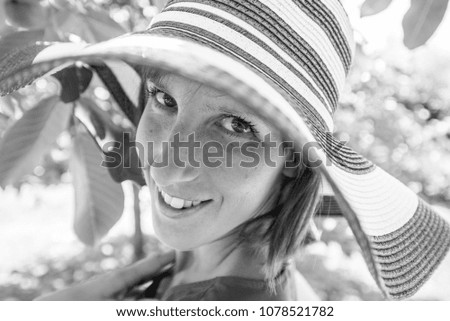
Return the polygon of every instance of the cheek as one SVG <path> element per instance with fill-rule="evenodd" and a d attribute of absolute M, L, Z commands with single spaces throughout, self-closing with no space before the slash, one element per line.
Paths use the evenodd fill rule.
<path fill-rule="evenodd" d="M 242 157 L 236 157 L 232 167 L 216 169 L 215 173 L 212 168 L 210 177 L 214 180 L 213 186 L 220 186 L 220 192 L 223 196 L 223 211 L 229 214 L 239 213 L 241 222 L 261 213 L 262 209 L 267 212 L 266 204 L 269 201 L 276 197 L 276 184 L 279 184 L 282 173 L 282 161 L 274 157 L 274 166 L 271 166 L 265 162 L 262 155 L 258 153 L 260 160 L 251 166 L 242 166 Z"/>
<path fill-rule="evenodd" d="M 201 167 L 198 178 L 204 191 L 208 191 L 209 195 L 216 201 L 209 211 L 201 212 L 189 218 L 181 220 L 169 220 L 158 212 L 155 201 L 157 192 L 153 188 L 152 216 L 155 233 L 161 241 L 169 246 L 182 251 L 186 251 L 215 241 L 226 235 L 240 225 L 259 214 L 266 212 L 269 208 L 262 208 L 274 193 L 274 184 L 278 184 L 278 179 L 281 175 L 281 168 L 271 167 L 262 162 L 252 167 L 239 166 L 242 159 L 238 153 L 230 167 L 223 166 L 214 168 L 206 167 Z"/>
<path fill-rule="evenodd" d="M 139 156 L 142 163 L 147 165 L 152 163 L 156 154 L 157 154 L 160 149 L 161 143 L 171 130 L 171 125 L 167 119 L 164 119 L 159 115 L 152 114 L 145 111 L 138 126 L 136 136 L 136 141 L 138 145 Z"/>

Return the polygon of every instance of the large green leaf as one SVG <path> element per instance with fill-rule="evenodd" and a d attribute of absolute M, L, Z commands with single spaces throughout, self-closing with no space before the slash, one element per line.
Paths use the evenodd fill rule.
<path fill-rule="evenodd" d="M 1 113 L 9 117 L 9 118 L 13 118 L 15 115 L 15 108 L 13 100 L 11 96 L 9 94 L 8 96 L 2 97 L 0 97 L 0 113 Z"/>
<path fill-rule="evenodd" d="M 0 113 L 0 138 L 3 132 L 7 127 L 8 126 L 9 118 L 8 116 L 2 113 Z"/>
<path fill-rule="evenodd" d="M 7 21 L 14 26 L 20 28 L 41 28 L 45 26 L 48 22 L 49 10 L 48 6 L 45 6 L 42 1 L 32 0 L 3 0 L 3 8 L 0 8 L 5 12 Z"/>
<path fill-rule="evenodd" d="M 80 12 L 76 10 L 62 10 L 55 15 L 55 23 L 58 27 L 58 32 L 66 35 L 71 34 L 77 35 L 85 41 L 90 43 L 94 43 L 110 39 L 124 34 L 127 31 L 111 18 L 109 16 L 107 12 L 97 9 L 88 8 L 83 8 L 84 12 Z"/>
<path fill-rule="evenodd" d="M 87 89 L 91 81 L 93 76 L 93 72 L 89 69 L 83 66 L 78 66 L 74 65 L 63 69 L 59 71 L 52 75 L 54 77 L 58 80 L 61 85 L 61 91 L 60 96 L 62 101 L 66 103 L 73 102 L 79 99 L 81 94 Z"/>
<path fill-rule="evenodd" d="M 105 165 L 108 169 L 111 176 L 117 182 L 122 182 L 127 180 L 131 180 L 142 186 L 145 182 L 140 165 L 136 148 L 132 145 L 135 143 L 135 128 L 129 127 L 119 124 L 113 122 L 113 115 L 99 108 L 94 101 L 85 97 L 81 97 L 75 113 L 77 117 L 86 127 L 94 138 L 95 137 L 97 144 L 103 148 L 106 146 L 112 147 L 112 150 L 102 150 L 107 159 Z"/>
<path fill-rule="evenodd" d="M 425 44 L 434 33 L 442 21 L 448 6 L 448 0 L 411 0 L 411 7 L 405 15 L 403 19 L 404 39 L 404 44 L 410 49 L 414 49 Z"/>
<path fill-rule="evenodd" d="M 38 29 L 36 30 L 16 32 L 2 37 L 0 37 L 0 57 L 4 57 L 5 55 L 18 50 L 27 46 L 35 43 L 35 42 L 43 40 L 45 31 L 42 29 Z"/>
<path fill-rule="evenodd" d="M 166 4 L 168 0 L 152 0 L 152 4 L 157 7 L 160 12 L 163 9 Z"/>
<path fill-rule="evenodd" d="M 374 15 L 379 13 L 383 11 L 388 8 L 388 7 L 392 2 L 392 0 L 366 0 L 363 4 L 361 8 L 361 17 L 364 17 Z"/>
<path fill-rule="evenodd" d="M 48 152 L 59 135 L 67 128 L 68 122 L 72 114 L 72 109 L 71 105 L 66 105 L 60 102 L 59 97 L 54 96 L 43 100 L 35 107 L 26 112 L 15 124 L 8 128 L 0 142 L 0 186 L 4 188 L 5 186 L 16 183 L 21 180 L 24 175 L 31 173 L 38 164 L 44 154 Z"/>
<path fill-rule="evenodd" d="M 103 237 L 115 224 L 120 218 L 123 212 L 124 206 L 124 197 L 123 190 L 120 184 L 114 182 L 108 173 L 107 169 L 101 166 L 102 160 L 101 152 L 95 142 L 90 135 L 84 132 L 80 132 L 73 138 L 73 146 L 70 167 L 73 178 L 73 183 L 75 191 L 75 211 L 74 226 L 75 232 L 79 239 L 86 244 L 93 245 Z"/>
<path fill-rule="evenodd" d="M 0 0 L 0 36 L 2 36 L 9 28 L 9 27 L 6 23 L 6 17 L 5 13 L 3 9 L 5 0 Z"/>

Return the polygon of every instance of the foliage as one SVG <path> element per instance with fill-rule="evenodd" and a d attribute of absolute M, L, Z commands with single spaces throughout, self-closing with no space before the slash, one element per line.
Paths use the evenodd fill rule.
<path fill-rule="evenodd" d="M 388 8 L 389 6 L 392 2 L 392 0 L 368 0 L 363 3 L 363 4 L 361 8 L 361 17 L 364 17 L 374 15 L 379 13 Z"/>
<path fill-rule="evenodd" d="M 300 250 L 296 260 L 296 265 L 298 269 L 309 283 L 319 297 L 323 300 L 382 300 L 383 298 L 379 290 L 367 269 L 359 247 L 345 219 L 337 217 L 322 218 L 315 219 L 316 226 L 322 231 L 320 241 L 305 247 Z"/>
<path fill-rule="evenodd" d="M 411 0 L 410 8 L 403 18 L 404 44 L 410 49 L 415 49 L 425 44 L 434 33 L 442 21 L 448 6 L 448 0 Z M 388 8 L 393 1 L 394 0 L 366 0 L 361 7 L 361 16 L 364 17 L 377 14 Z"/>
<path fill-rule="evenodd" d="M 340 109 L 336 114 L 337 135 L 351 146 L 402 181 L 417 193 L 431 201 L 444 203 L 450 201 L 450 146 L 449 142 L 450 138 L 450 96 L 448 92 L 450 68 L 446 57 L 429 51 L 413 54 L 399 47 L 392 46 L 387 53 L 369 54 L 361 47 L 348 81 L 348 85 L 342 99 Z"/>
<path fill-rule="evenodd" d="M 23 176 L 31 172 L 38 165 L 40 160 L 51 148 L 54 141 L 66 128 L 72 113 L 72 106 L 66 106 L 60 102 L 58 96 L 52 96 L 43 100 L 36 106 L 23 115 L 4 135 L 0 143 L 0 186 L 4 186 L 17 183 Z"/>
<path fill-rule="evenodd" d="M 107 171 L 93 166 L 102 156 L 100 149 L 96 150 L 106 136 L 115 137 L 133 128 L 132 121 L 123 114 L 111 94 L 103 87 L 99 70 L 87 65 L 74 65 L 0 100 L 0 185 L 12 184 L 19 187 L 22 181 L 57 183 L 71 165 L 79 206 L 75 212 L 77 234 L 86 244 L 95 244 L 120 217 L 123 206 L 123 193 L 118 184 L 112 182 Z M 435 201 L 450 202 L 450 169 L 445 165 L 450 163 L 450 129 L 448 79 L 450 72 L 446 58 L 432 56 L 413 57 L 401 48 L 393 46 L 390 53 L 397 52 L 397 56 L 367 53 L 360 43 L 357 57 L 341 107 L 336 115 L 338 135 L 342 140 L 353 137 L 349 144 L 424 196 Z M 37 41 L 98 42 L 131 31 L 145 29 L 149 20 L 159 9 L 165 1 L 115 0 L 50 0 L 46 1 L 24 0 L 0 0 L 0 29 L 0 57 L 12 50 L 19 50 Z M 12 283 L 0 287 L 1 298 L 30 299 L 43 292 L 55 290 L 85 279 L 97 273 L 131 262 L 129 240 L 121 239 L 84 252 L 69 259 L 48 259 L 36 265 L 16 271 L 11 278 Z M 346 268 L 329 268 L 330 247 L 338 250 L 338 261 L 357 260 L 357 244 L 346 231 L 347 227 L 338 220 L 337 226 L 322 236 L 322 242 L 304 250 L 297 265 L 323 299 L 361 298 L 378 299 L 378 292 L 364 283 L 354 281 Z M 412 49 L 424 45 L 441 23 L 449 0 L 412 0 L 410 9 L 403 20 L 406 47 Z M 361 16 L 376 15 L 389 7 L 393 0 L 366 0 L 361 9 Z M 110 170 L 109 173 L 117 182 L 136 174 Z M 326 224 L 318 223 L 326 231 Z M 60 122 L 54 119 L 67 119 Z"/>
<path fill-rule="evenodd" d="M 26 176 L 34 172 L 43 178 L 47 172 L 55 172 L 51 168 L 59 165 L 48 163 L 48 156 L 56 144 L 58 149 L 58 137 L 66 131 L 70 134 L 74 148 L 66 148 L 65 152 L 76 151 L 64 159 L 64 168 L 68 167 L 67 159 L 71 159 L 72 176 L 74 180 L 77 207 L 75 211 L 75 230 L 80 239 L 91 246 L 105 235 L 120 217 L 123 211 L 124 195 L 120 186 L 109 178 L 108 173 L 118 183 L 130 178 L 142 184 L 142 174 L 125 169 L 123 165 L 106 168 L 98 166 L 102 162 L 101 151 L 107 158 L 108 152 L 95 147 L 94 141 L 101 147 L 105 139 L 113 139 L 119 142 L 124 132 L 134 133 L 134 126 L 121 111 L 109 93 L 101 87 L 101 82 L 109 84 L 104 78 L 112 73 L 107 66 L 97 67 L 79 64 L 74 64 L 51 75 L 57 82 L 48 79 L 39 81 L 36 85 L 17 94 L 2 99 L 0 107 L 0 125 L 4 130 L 0 131 L 0 186 L 4 188 L 8 185 L 19 187 Z M 149 2 L 138 1 L 126 2 L 119 8 L 110 1 L 98 1 L 50 0 L 46 1 L 10 0 L 0 0 L 1 12 L 5 16 L 0 25 L 0 56 L 4 56 L 7 62 L 13 54 L 20 56 L 20 50 L 27 52 L 37 49 L 36 41 L 88 42 L 94 43 L 121 35 L 130 30 L 131 24 L 122 18 L 120 24 L 110 17 L 112 15 L 119 16 L 134 10 L 135 15 L 129 15 L 129 21 L 138 22 L 144 19 L 145 9 L 153 8 Z M 136 162 L 138 157 L 131 149 L 131 155 L 124 155 Z M 102 9 L 101 5 L 105 6 L 109 5 L 108 10 Z M 155 13 L 157 9 L 146 12 Z M 42 164 L 42 159 L 46 159 L 46 163 Z M 39 171 L 35 170 L 39 163 Z M 123 150 L 130 151 L 123 146 Z"/>
<path fill-rule="evenodd" d="M 0 281 L 0 300 L 31 300 L 37 297 L 78 283 L 105 272 L 125 266 L 133 261 L 133 251 L 130 238 L 118 237 L 104 242 L 95 248 L 86 248 L 79 252 L 75 253 L 69 249 L 66 257 L 44 257 L 31 265 L 21 267 L 11 272 L 5 281 Z M 319 242 L 304 248 L 298 256 L 297 267 L 308 281 L 322 300 L 378 300 L 382 299 L 381 295 L 369 274 L 358 276 L 359 273 L 354 273 L 355 266 L 363 271 L 366 270 L 363 258 L 358 254 L 357 245 L 351 234 L 344 232 L 349 227 L 344 221 L 338 219 L 338 224 L 330 225 L 329 220 L 326 228 L 319 223 L 320 227 L 325 230 L 323 234 L 324 242 Z M 149 254 L 155 251 L 160 251 L 162 246 L 155 238 L 147 236 L 145 240 L 145 253 Z M 129 296 L 136 295 L 130 292 Z"/>
<path fill-rule="evenodd" d="M 53 108 L 59 101 L 52 96 L 47 97 L 47 86 L 42 86 L 42 93 L 36 90 L 33 97 L 42 102 L 35 106 L 23 108 L 25 97 L 17 96 L 5 100 L 0 125 L 7 129 L 3 136 L 0 147 L 3 157 L 0 162 L 0 186 L 13 185 L 18 186 L 23 176 L 31 172 L 45 156 L 57 140 L 58 133 L 64 130 L 65 122 L 58 123 L 59 128 L 45 123 L 50 121 L 55 122 L 57 112 L 74 110 L 68 129 L 75 142 L 79 142 L 76 137 L 85 131 L 82 126 L 86 127 L 100 147 L 107 136 L 116 140 L 125 132 L 133 132 L 133 124 L 119 125 L 112 122 L 111 117 L 122 117 L 124 123 L 128 115 L 120 114 L 120 108 L 114 109 L 115 102 L 111 97 L 102 102 L 92 85 L 97 76 L 107 87 L 111 79 L 105 76 L 108 66 L 100 68 L 84 65 L 73 65 L 52 75 L 60 83 L 59 99 L 71 107 L 63 108 Z M 42 1 L 16 0 L 2 0 L 6 22 L 0 28 L 3 34 L 0 54 L 4 55 L 10 51 L 25 48 L 37 41 L 53 41 L 96 42 L 108 39 L 143 26 L 143 22 L 162 7 L 164 0 L 154 2 L 142 1 L 99 0 L 95 1 L 55 0 Z M 77 183 L 93 187 L 88 190 L 99 193 L 86 193 L 80 185 L 76 190 L 77 208 L 75 229 L 80 238 L 88 244 L 93 244 L 106 234 L 120 217 L 123 206 L 123 193 L 118 188 L 108 191 L 102 187 L 102 182 L 91 175 L 77 175 L 81 173 L 88 173 L 87 168 L 92 168 L 86 157 L 83 162 L 78 162 L 76 177 L 85 177 Z M 404 19 L 405 43 L 410 49 L 424 44 L 437 28 L 446 10 L 448 0 L 413 1 Z M 395 101 L 407 109 L 414 109 L 424 117 L 425 110 L 441 124 L 447 123 L 435 115 L 438 111 L 421 99 L 413 101 L 401 101 L 388 90 L 382 90 L 384 84 L 391 86 L 392 80 L 404 75 L 393 68 L 392 79 L 376 79 L 376 72 L 371 81 L 361 82 L 354 73 L 352 77 L 358 80 L 348 97 L 356 97 L 356 101 L 347 103 L 347 110 L 355 111 L 354 103 L 362 103 L 367 107 L 374 101 Z M 377 148 L 370 148 L 367 154 L 383 165 L 387 162 L 381 156 L 383 149 L 393 142 L 402 147 L 390 146 L 398 151 L 395 155 L 397 161 L 402 158 L 408 145 L 401 140 L 405 133 L 398 135 L 398 139 L 392 140 L 394 133 L 390 133 L 395 126 L 386 128 L 393 116 L 378 112 L 367 117 L 372 119 L 369 127 L 374 129 L 369 133 L 365 130 L 358 131 L 356 137 L 366 135 L 357 145 L 357 150 L 367 150 L 367 142 L 372 138 L 378 140 L 387 139 Z M 406 163 L 409 167 L 402 168 L 399 176 L 407 180 L 414 176 L 412 187 L 419 192 L 425 191 L 426 195 L 437 196 L 430 188 L 437 190 L 448 185 L 428 171 L 422 178 L 414 169 L 412 163 L 423 155 L 409 155 Z M 366 0 L 361 7 L 361 16 L 368 16 L 379 13 L 389 7 L 392 1 L 378 1 Z M 120 182 L 127 179 L 139 180 L 140 174 L 119 168 L 109 168 L 109 172 L 115 181 Z M 47 119 L 33 116 L 41 109 L 52 109 L 55 115 L 49 113 Z M 108 211 L 103 208 L 107 199 L 115 199 L 119 202 Z M 365 70 L 359 76 L 364 77 L 370 69 L 371 58 L 363 62 Z M 357 101 L 359 92 L 371 97 L 366 101 Z M 412 116 L 406 112 L 398 116 L 404 121 Z M 441 147 L 443 142 L 432 143 L 430 148 Z M 440 200 L 446 200 L 449 195 L 437 195 Z M 30 127 L 28 119 L 33 119 L 34 128 Z M 24 132 L 33 132 L 33 135 L 24 136 Z M 137 119 L 128 117 L 132 124 Z M 48 133 L 43 130 L 50 128 L 54 130 Z M 19 121 L 13 122 L 17 117 L 23 116 Z M 102 151 L 105 157 L 109 155 L 106 151 Z M 394 175 L 400 171 L 394 168 Z M 82 140 L 86 146 L 88 140 Z M 78 159 L 73 155 L 69 159 Z M 442 97 L 436 97 L 437 102 Z M 419 108 L 419 103 L 425 107 Z"/>
<path fill-rule="evenodd" d="M 76 192 L 75 197 L 75 210 L 74 229 L 80 240 L 87 244 L 96 244 L 99 240 L 99 236 L 106 235 L 108 231 L 112 228 L 122 215 L 124 204 L 124 195 L 121 186 L 113 181 L 111 177 L 102 167 L 97 165 L 101 162 L 102 158 L 95 143 L 87 133 L 76 135 L 73 140 L 73 150 L 70 162 L 74 188 Z"/>
<path fill-rule="evenodd" d="M 131 240 L 126 237 L 118 237 L 101 244 L 101 245 L 95 248 L 86 247 L 80 252 L 75 253 L 68 248 L 68 254 L 64 257 L 44 257 L 30 265 L 21 267 L 11 272 L 6 279 L 0 282 L 0 301 L 7 300 L 31 300 L 39 296 L 68 287 L 72 284 L 84 281 L 96 275 L 122 267 L 131 263 L 134 259 L 132 244 Z M 149 254 L 157 251 L 161 251 L 161 245 L 155 238 L 147 236 L 145 242 L 145 252 Z"/>

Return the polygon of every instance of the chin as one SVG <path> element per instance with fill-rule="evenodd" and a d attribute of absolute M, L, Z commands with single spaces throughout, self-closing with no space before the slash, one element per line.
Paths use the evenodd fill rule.
<path fill-rule="evenodd" d="M 199 239 L 200 233 L 195 232 L 195 229 L 181 228 L 175 224 L 171 224 L 161 219 L 154 209 L 153 211 L 152 219 L 153 223 L 153 227 L 155 234 L 159 241 L 169 247 L 179 251 L 189 251 L 199 247 L 208 242 L 208 241 Z"/>

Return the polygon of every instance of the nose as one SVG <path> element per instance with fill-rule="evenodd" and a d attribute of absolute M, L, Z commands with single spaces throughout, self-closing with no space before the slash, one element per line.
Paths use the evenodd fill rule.
<path fill-rule="evenodd" d="M 151 176 L 158 186 L 163 186 L 174 185 L 187 182 L 194 181 L 199 175 L 202 160 L 198 157 L 201 155 L 201 144 L 196 134 L 195 126 L 186 126 L 187 121 L 182 121 L 181 117 L 178 117 L 176 122 L 165 138 L 160 143 L 155 146 L 154 161 L 150 168 L 150 172 Z"/>

